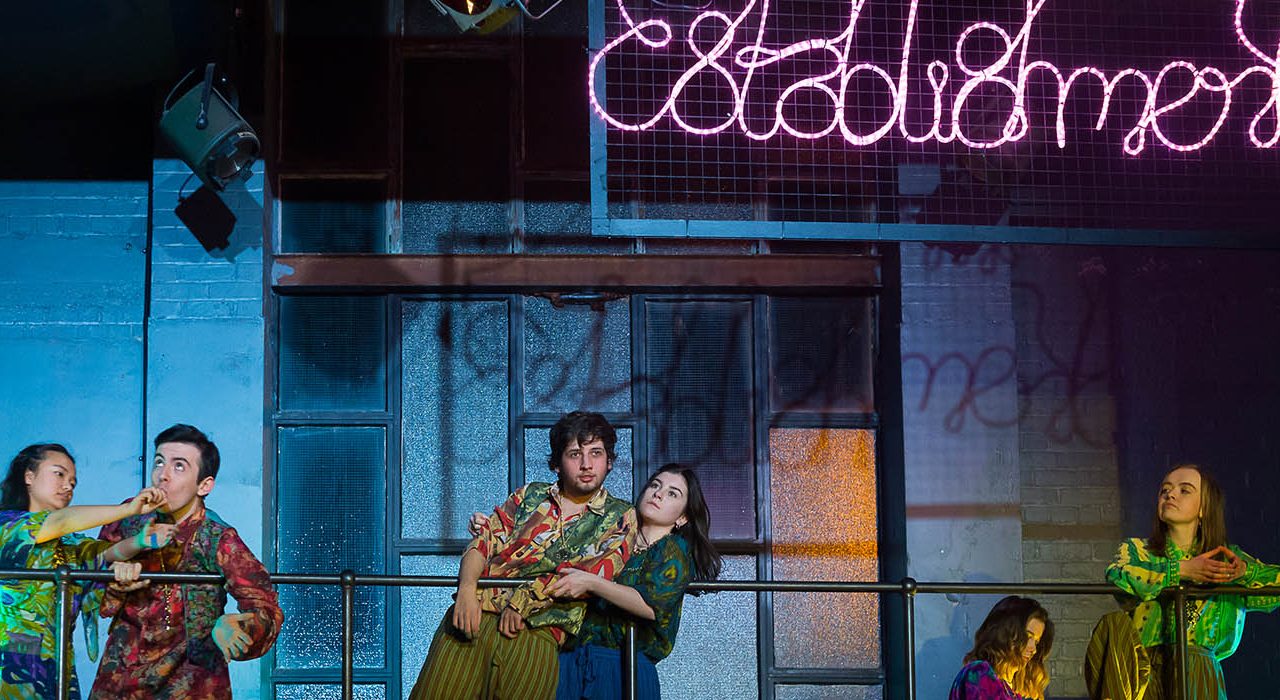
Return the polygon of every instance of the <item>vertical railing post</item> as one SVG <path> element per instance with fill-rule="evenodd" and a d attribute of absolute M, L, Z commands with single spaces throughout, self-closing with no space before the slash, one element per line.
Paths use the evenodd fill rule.
<path fill-rule="evenodd" d="M 1189 696 L 1187 685 L 1188 676 L 1187 621 L 1186 613 L 1187 607 L 1186 590 L 1183 585 L 1179 585 L 1174 588 L 1174 606 L 1176 638 L 1174 649 L 1175 695 L 1174 700 L 1186 700 Z M 1161 679 L 1153 679 L 1154 683 Z"/>
<path fill-rule="evenodd" d="M 69 652 L 71 640 L 72 600 L 71 582 L 69 578 L 71 571 L 69 565 L 58 566 L 55 572 L 55 581 L 58 604 L 57 609 L 57 620 L 55 661 L 57 665 L 56 690 L 58 700 L 69 700 L 70 694 L 72 656 Z"/>
<path fill-rule="evenodd" d="M 915 646 L 914 635 L 914 600 L 917 590 L 917 583 L 913 578 L 907 577 L 901 580 L 902 590 L 903 611 L 904 669 L 904 700 L 915 700 L 916 696 Z"/>
<path fill-rule="evenodd" d="M 637 657 L 638 653 L 636 627 L 634 622 L 628 622 L 625 630 L 621 658 L 623 666 L 623 700 L 636 700 L 638 696 L 638 683 L 637 678 L 638 666 Z"/>
<path fill-rule="evenodd" d="M 353 634 L 354 620 L 355 573 L 348 568 L 340 574 L 342 616 L 341 620 L 342 642 L 342 672 L 341 680 L 342 688 L 341 692 L 343 700 L 353 700 L 354 652 Z"/>

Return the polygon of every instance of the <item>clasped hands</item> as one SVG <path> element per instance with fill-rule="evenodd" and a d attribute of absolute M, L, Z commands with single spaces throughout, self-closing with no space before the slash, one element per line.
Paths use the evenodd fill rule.
<path fill-rule="evenodd" d="M 1180 562 L 1180 573 L 1182 578 L 1197 583 L 1221 584 L 1233 581 L 1244 575 L 1246 571 L 1246 563 L 1226 546 L 1220 546 L 1214 549 Z M 1216 559 L 1220 554 L 1224 560 Z"/>

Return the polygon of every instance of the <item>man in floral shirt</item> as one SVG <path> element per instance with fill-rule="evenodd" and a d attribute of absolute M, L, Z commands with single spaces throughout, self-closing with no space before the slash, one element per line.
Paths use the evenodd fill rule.
<path fill-rule="evenodd" d="M 622 568 L 631 550 L 637 519 L 629 503 L 610 496 L 602 486 L 615 458 L 616 431 L 599 413 L 575 412 L 563 416 L 550 431 L 550 468 L 559 477 L 555 484 L 533 482 L 517 490 L 490 516 L 463 555 L 455 601 L 434 636 L 428 656 L 410 696 L 411 700 L 528 699 L 553 698 L 556 688 L 559 646 L 583 622 L 585 602 L 556 600 L 545 592 L 561 570 L 578 568 L 612 579 Z M 534 578 L 531 582 L 512 588 L 476 588 L 479 578 Z"/>
<path fill-rule="evenodd" d="M 153 485 L 165 492 L 168 504 L 164 512 L 127 518 L 103 528 L 99 537 L 110 542 L 134 536 L 157 518 L 177 523 L 174 538 L 166 547 L 148 551 L 136 559 L 147 572 L 217 573 L 225 575 L 226 585 L 173 584 L 109 586 L 100 613 L 113 619 L 105 652 L 89 700 L 231 700 L 228 661 L 258 658 L 269 650 L 282 626 L 283 615 L 267 572 L 232 528 L 204 506 L 204 498 L 212 491 L 220 462 L 218 448 L 200 430 L 188 425 L 175 425 L 156 436 L 152 476 Z M 238 602 L 239 613 L 223 614 L 228 591 Z"/>

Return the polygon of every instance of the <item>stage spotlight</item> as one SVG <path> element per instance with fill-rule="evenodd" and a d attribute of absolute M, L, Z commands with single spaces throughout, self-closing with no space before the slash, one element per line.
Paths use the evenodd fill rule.
<path fill-rule="evenodd" d="M 451 18 L 463 32 L 474 30 L 479 34 L 489 33 L 504 25 L 516 16 L 517 12 L 521 12 L 534 21 L 540 19 L 560 4 L 563 0 L 556 0 L 535 14 L 523 0 L 431 0 L 432 4 L 443 14 Z"/>
<path fill-rule="evenodd" d="M 229 182 L 246 180 L 252 175 L 250 167 L 260 153 L 260 142 L 252 127 L 237 113 L 232 90 L 226 80 L 222 81 L 225 90 L 232 94 L 233 100 L 228 100 L 214 83 L 214 63 L 209 63 L 205 69 L 204 80 L 188 90 L 174 102 L 173 97 L 195 72 L 191 72 L 176 85 L 166 99 L 160 121 L 160 130 L 174 147 L 178 155 L 204 184 L 216 191 L 223 191 Z"/>

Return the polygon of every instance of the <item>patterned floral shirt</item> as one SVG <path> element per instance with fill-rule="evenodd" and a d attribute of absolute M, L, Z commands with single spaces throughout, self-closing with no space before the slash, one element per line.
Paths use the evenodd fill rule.
<path fill-rule="evenodd" d="M 135 560 L 142 562 L 144 572 L 197 572 L 222 573 L 226 578 L 226 585 L 158 584 L 121 596 L 108 592 L 102 607 L 102 617 L 113 617 L 107 647 L 90 696 L 91 700 L 231 700 L 231 690 L 227 664 L 210 635 L 218 618 L 224 613 L 228 593 L 237 600 L 239 611 L 253 614 L 244 628 L 253 641 L 241 660 L 262 656 L 272 646 L 284 619 L 266 570 L 231 527 L 210 510 L 203 510 L 178 523 L 173 544 L 143 553 Z M 156 519 L 157 513 L 129 518 L 103 528 L 99 538 L 113 542 L 136 534 Z"/>
<path fill-rule="evenodd" d="M 953 683 L 948 700 L 1022 700 L 1022 698 L 1011 689 L 1009 685 L 998 676 L 994 669 L 987 661 L 978 660 L 969 663 L 962 668 Z"/>
<path fill-rule="evenodd" d="M 636 590 L 656 614 L 653 621 L 642 620 L 602 599 L 594 599 L 588 603 L 586 618 L 577 635 L 566 645 L 570 648 L 585 645 L 595 645 L 618 649 L 622 647 L 627 623 L 637 622 L 637 648 L 655 663 L 667 657 L 673 649 L 681 617 L 683 597 L 691 578 L 692 566 L 688 543 L 680 534 L 671 533 L 646 550 L 633 554 L 615 581 Z"/>
<path fill-rule="evenodd" d="M 547 595 L 546 590 L 558 571 L 568 568 L 578 568 L 613 579 L 622 568 L 630 553 L 636 529 L 636 515 L 630 505 L 600 489 L 578 516 L 562 518 L 558 485 L 536 482 L 517 489 L 490 517 L 469 546 L 487 559 L 482 578 L 537 578 L 514 589 L 484 588 L 478 590 L 482 610 L 499 614 L 507 605 L 520 613 L 529 627 L 550 627 L 558 642 L 564 643 L 565 633 L 575 633 L 584 617 L 585 602 L 559 602 Z"/>
<path fill-rule="evenodd" d="M 1172 602 L 1161 602 L 1154 599 L 1166 588 L 1178 585 L 1180 581 L 1179 562 L 1194 557 L 1169 541 L 1162 556 L 1148 550 L 1146 539 L 1132 538 L 1121 543 L 1114 561 L 1107 569 L 1107 580 L 1125 592 L 1120 601 L 1131 614 L 1136 629 L 1144 647 L 1172 643 L 1176 634 L 1176 622 Z M 1243 633 L 1245 616 L 1248 611 L 1270 612 L 1280 606 L 1280 597 L 1265 596 L 1216 595 L 1201 599 L 1188 599 L 1188 643 L 1205 648 L 1221 660 L 1231 656 L 1237 648 Z M 1260 562 L 1233 545 L 1227 545 L 1246 565 L 1245 574 L 1229 585 L 1251 587 L 1280 585 L 1280 567 Z"/>
<path fill-rule="evenodd" d="M 54 698 L 56 673 L 56 589 L 53 583 L 11 579 L 0 580 L 0 698 Z M 31 568 L 52 569 L 64 564 L 78 570 L 92 570 L 102 568 L 101 555 L 111 545 L 77 534 L 68 534 L 59 539 L 37 544 L 36 538 L 50 512 L 0 511 L 0 568 L 11 569 Z M 73 625 L 77 610 L 83 617 L 83 628 L 90 658 L 96 660 L 98 653 L 97 615 L 102 598 L 102 586 L 94 584 L 73 584 Z M 72 697 L 78 697 L 78 690 L 73 685 Z"/>

